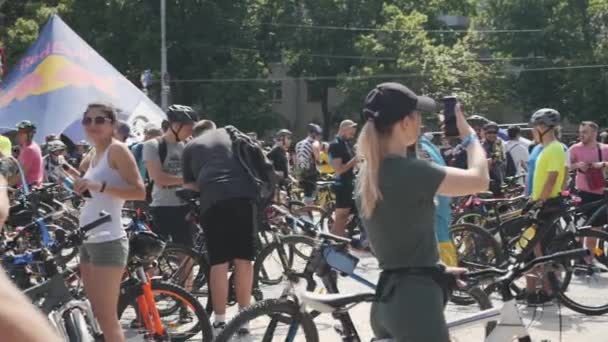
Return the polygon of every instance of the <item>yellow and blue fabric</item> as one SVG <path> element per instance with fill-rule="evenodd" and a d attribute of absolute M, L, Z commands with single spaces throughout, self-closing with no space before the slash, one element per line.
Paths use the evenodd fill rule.
<path fill-rule="evenodd" d="M 436 196 L 437 205 L 435 211 L 435 232 L 438 243 L 440 259 L 447 266 L 457 266 L 458 262 L 457 253 L 449 234 L 449 228 L 451 220 L 451 210 L 450 205 L 451 199 L 448 197 L 437 195 Z M 427 138 L 423 136 L 419 140 L 419 152 L 423 158 L 442 166 L 447 166 L 438 148 Z"/>
<path fill-rule="evenodd" d="M 553 141 L 542 150 L 536 161 L 535 169 L 533 179 L 531 199 L 535 200 L 539 200 L 548 177 L 549 173 L 553 172 L 557 172 L 558 176 L 549 196 L 549 198 L 553 198 L 558 197 L 561 191 L 564 178 L 566 173 L 565 169 L 566 161 L 566 153 L 562 145 L 559 141 Z"/>

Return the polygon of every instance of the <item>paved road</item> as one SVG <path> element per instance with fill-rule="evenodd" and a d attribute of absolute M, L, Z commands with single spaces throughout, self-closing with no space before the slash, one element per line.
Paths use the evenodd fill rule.
<path fill-rule="evenodd" d="M 608 315 L 602 316 L 585 316 L 574 312 L 566 308 L 555 305 L 550 305 L 535 309 L 520 305 L 518 307 L 524 323 L 528 327 L 533 341 L 569 342 L 590 341 L 608 341 Z M 372 336 L 369 320 L 370 304 L 361 304 L 350 311 L 356 326 L 363 341 L 369 341 Z M 331 315 L 325 314 L 315 319 L 321 341 L 340 341 L 338 335 L 333 328 L 336 324 Z M 366 254 L 360 255 L 361 259 L 356 272 L 369 280 L 376 282 L 379 272 L 376 259 Z M 583 295 L 591 300 L 597 298 L 608 299 L 608 286 L 597 286 L 591 290 L 589 286 L 581 287 L 574 278 L 571 291 L 579 295 Z M 483 327 L 466 328 L 453 334 L 454 341 L 483 341 Z M 479 311 L 475 306 L 458 306 L 449 303 L 446 309 L 446 316 L 448 321 Z M 252 323 L 250 336 L 235 339 L 235 341 L 259 341 L 269 320 L 261 319 Z M 342 292 L 356 292 L 369 291 L 366 287 L 348 278 L 339 278 L 339 285 Z M 266 298 L 277 298 L 286 284 L 280 284 L 276 286 L 266 286 L 263 290 Z M 236 307 L 231 307 L 228 312 L 228 319 L 236 313 Z M 498 299 L 494 299 L 493 303 L 497 307 L 502 304 Z M 129 338 L 128 341 L 141 341 L 136 338 Z M 561 316 L 561 341 L 560 338 L 560 314 Z M 428 329 L 432 328 L 431 321 Z M 283 327 L 285 333 L 287 328 Z"/>

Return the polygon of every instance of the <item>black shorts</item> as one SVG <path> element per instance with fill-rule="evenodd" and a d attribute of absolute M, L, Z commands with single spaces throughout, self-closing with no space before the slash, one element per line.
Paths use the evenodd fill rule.
<path fill-rule="evenodd" d="M 336 200 L 335 203 L 335 208 L 344 209 L 350 209 L 354 208 L 355 204 L 353 197 L 354 188 L 352 184 L 334 184 L 333 188 L 335 195 Z"/>
<path fill-rule="evenodd" d="M 184 245 L 189 247 L 193 247 L 193 233 L 196 229 L 193 223 L 185 219 L 190 210 L 188 206 L 159 206 L 157 207 L 150 207 L 150 213 L 152 217 L 152 231 L 167 241 L 170 240 L 174 243 Z"/>
<path fill-rule="evenodd" d="M 583 205 L 594 202 L 604 200 L 604 194 L 598 194 L 580 191 L 578 195 L 581 199 L 581 205 Z M 608 223 L 608 213 L 604 212 L 605 213 L 600 213 L 598 217 L 594 221 L 590 223 L 593 226 L 601 226 Z M 602 206 L 595 206 L 583 213 L 588 219 Z"/>
<path fill-rule="evenodd" d="M 253 261 L 255 258 L 255 252 L 254 237 L 256 232 L 255 227 L 255 206 L 252 200 L 247 198 L 236 198 L 225 200 L 218 202 L 205 211 L 201 216 L 201 223 L 206 239 L 209 258 L 211 265 L 221 264 L 236 259 L 240 259 Z"/>
<path fill-rule="evenodd" d="M 316 173 L 312 173 L 308 174 L 303 174 L 301 175 L 299 180 L 305 197 L 311 198 L 315 196 L 314 195 L 316 191 L 317 185 L 316 183 L 318 179 L 318 174 Z"/>

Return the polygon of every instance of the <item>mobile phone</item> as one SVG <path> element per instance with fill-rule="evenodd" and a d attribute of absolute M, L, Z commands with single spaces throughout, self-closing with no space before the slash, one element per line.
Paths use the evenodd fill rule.
<path fill-rule="evenodd" d="M 453 96 L 447 96 L 442 99 L 444 106 L 443 115 L 444 119 L 443 123 L 444 127 L 443 126 L 445 136 L 450 137 L 455 137 L 459 136 L 459 131 L 456 122 L 456 110 L 457 98 Z"/>

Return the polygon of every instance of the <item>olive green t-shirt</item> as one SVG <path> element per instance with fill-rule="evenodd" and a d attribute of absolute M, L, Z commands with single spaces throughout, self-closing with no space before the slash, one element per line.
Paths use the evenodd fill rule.
<path fill-rule="evenodd" d="M 445 175 L 444 170 L 428 161 L 397 156 L 388 156 L 382 161 L 379 172 L 379 183 L 383 199 L 378 202 L 371 218 L 362 217 L 363 224 L 368 233 L 369 241 L 382 269 L 394 269 L 408 267 L 428 267 L 436 265 L 439 261 L 436 236 L 434 230 L 435 194 Z M 357 204 L 360 210 L 360 201 L 357 197 Z"/>

